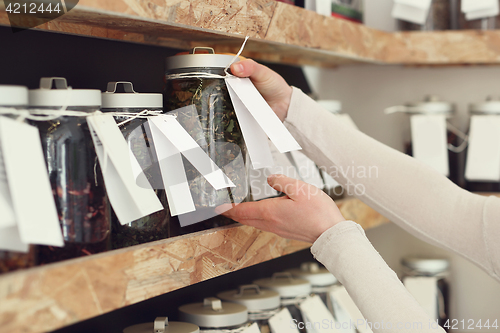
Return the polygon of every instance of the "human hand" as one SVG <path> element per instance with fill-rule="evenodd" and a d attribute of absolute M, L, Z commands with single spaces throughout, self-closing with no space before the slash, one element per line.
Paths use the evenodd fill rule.
<path fill-rule="evenodd" d="M 286 196 L 268 199 L 256 202 L 241 203 L 230 209 L 228 204 L 217 207 L 216 211 L 238 222 L 255 227 L 262 230 L 271 232 L 285 238 L 298 240 L 312 243 L 325 231 L 345 219 L 332 199 L 321 190 L 314 186 L 282 175 L 272 175 L 268 177 L 268 184 L 277 191 L 284 192 Z"/>
<path fill-rule="evenodd" d="M 248 59 L 231 64 L 231 73 L 239 77 L 249 77 L 255 86 L 279 118 L 284 121 L 287 115 L 292 93 L 292 89 L 281 76 L 269 68 L 250 59 Z"/>

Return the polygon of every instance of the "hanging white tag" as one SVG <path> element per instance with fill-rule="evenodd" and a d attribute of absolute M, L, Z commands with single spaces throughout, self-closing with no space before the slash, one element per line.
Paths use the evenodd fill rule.
<path fill-rule="evenodd" d="M 344 309 L 360 333 L 372 333 L 372 331 L 366 323 L 365 319 L 348 293 L 344 286 L 333 286 L 330 292 L 330 296 L 333 302 L 336 302 L 338 307 Z M 341 320 L 337 319 L 339 321 Z"/>
<path fill-rule="evenodd" d="M 245 106 L 233 89 L 229 85 L 227 86 L 234 109 L 245 141 L 252 165 L 255 170 L 272 166 L 273 165 L 273 161 L 269 147 L 267 136 L 259 124 Z"/>
<path fill-rule="evenodd" d="M 419 24 L 423 24 L 425 23 L 429 13 L 431 2 L 431 0 L 394 0 L 394 5 L 391 13 L 394 18 Z"/>
<path fill-rule="evenodd" d="M 257 323 L 253 323 L 248 327 L 244 329 L 241 333 L 261 333 L 261 332 Z"/>
<path fill-rule="evenodd" d="M 123 136 L 112 115 L 102 115 L 100 114 L 87 117 L 88 122 L 95 148 L 100 164 L 102 171 L 107 193 L 111 204 L 121 224 L 126 224 L 143 217 L 163 209 L 163 206 L 154 192 L 151 187 L 141 187 L 136 184 L 133 169 L 138 169 L 139 165 L 135 157 L 131 156 L 127 143 Z M 131 163 L 137 164 L 133 168 Z M 146 186 L 150 184 L 142 184 Z"/>
<path fill-rule="evenodd" d="M 0 143 L 3 156 L 5 169 L 13 206 L 22 243 L 56 246 L 63 246 L 63 239 L 55 204 L 44 158 L 38 129 L 27 124 L 4 117 L 0 117 Z"/>
<path fill-rule="evenodd" d="M 23 243 L 20 237 L 19 231 L 17 225 L 12 227 L 8 227 L 0 229 L 0 250 L 12 251 L 17 252 L 27 253 L 29 250 L 29 244 Z"/>
<path fill-rule="evenodd" d="M 321 189 L 324 187 L 324 183 L 319 172 L 319 171 L 314 162 L 301 152 L 297 151 L 291 151 L 291 156 L 293 157 L 294 163 L 302 180 L 307 183 L 315 186 Z"/>
<path fill-rule="evenodd" d="M 240 78 L 233 77 L 225 79 L 227 86 L 232 88 L 244 105 L 267 135 L 278 149 L 282 153 L 289 151 L 302 149 L 300 146 L 283 124 L 252 83 L 249 78 Z"/>
<path fill-rule="evenodd" d="M 335 319 L 339 327 L 339 331 L 343 333 L 356 333 L 356 326 L 352 319 L 345 309 L 341 307 L 337 301 L 336 300 L 332 300 L 333 313 L 335 314 Z"/>
<path fill-rule="evenodd" d="M 498 7 L 498 0 L 462 0 L 461 3 L 461 11 L 465 13 L 484 10 L 489 10 L 493 8 Z"/>
<path fill-rule="evenodd" d="M 416 159 L 421 161 L 433 168 L 441 174 L 448 176 L 449 170 L 446 125 L 446 119 L 444 115 L 413 115 L 411 118 L 411 131 L 413 155 Z"/>
<path fill-rule="evenodd" d="M 439 317 L 439 315 L 437 306 L 438 302 L 438 298 L 437 277 L 406 277 L 403 279 L 403 283 L 409 292 L 410 292 L 420 305 L 426 312 L 432 320 L 436 321 Z"/>
<path fill-rule="evenodd" d="M 331 190 L 341 185 L 331 176 L 328 173 L 323 170 L 321 170 L 321 174 L 323 178 L 325 184 L 325 188 L 328 190 Z"/>
<path fill-rule="evenodd" d="M 223 172 L 210 158 L 175 119 L 170 116 L 158 116 L 150 118 L 150 123 L 153 123 L 168 139 L 183 156 L 199 171 L 214 188 L 218 190 L 223 188 L 236 187 L 232 182 Z"/>
<path fill-rule="evenodd" d="M 316 13 L 326 16 L 330 17 L 332 14 L 332 4 L 331 0 L 316 0 L 316 5 L 315 3 L 316 10 L 315 8 Z"/>
<path fill-rule="evenodd" d="M 164 188 L 165 188 L 171 216 L 175 216 L 194 211 L 196 209 L 192 198 L 188 182 L 186 177 L 185 170 L 181 155 L 179 151 L 175 147 L 160 130 L 157 126 L 152 123 L 150 117 L 149 122 L 152 135 L 162 176 Z"/>
<path fill-rule="evenodd" d="M 335 320 L 332 315 L 328 309 L 322 301 L 319 296 L 315 295 L 316 296 L 309 297 L 300 304 L 300 309 L 303 315 L 307 320 L 310 324 L 306 326 L 307 331 L 311 333 L 330 332 L 339 332 L 336 328 L 336 324 Z"/>
<path fill-rule="evenodd" d="M 269 319 L 269 323 L 270 329 L 272 333 L 299 333 L 297 326 L 299 323 L 293 319 L 288 309 L 285 307 L 279 312 L 275 315 Z"/>
<path fill-rule="evenodd" d="M 16 226 L 15 214 L 13 210 L 13 206 L 10 193 L 8 186 L 7 180 L 7 176 L 5 172 L 2 150 L 1 149 L 1 143 L 0 146 L 0 229 L 8 227 Z"/>
<path fill-rule="evenodd" d="M 477 115 L 471 117 L 470 131 L 466 165 L 465 172 L 465 178 L 470 181 L 500 181 L 500 116 L 492 115 L 485 115 L 483 116 Z"/>
<path fill-rule="evenodd" d="M 465 13 L 465 16 L 466 20 L 473 20 L 487 18 L 494 17 L 498 15 L 499 13 L 499 7 L 497 2 L 496 5 L 497 6 L 486 9 L 473 11 Z"/>

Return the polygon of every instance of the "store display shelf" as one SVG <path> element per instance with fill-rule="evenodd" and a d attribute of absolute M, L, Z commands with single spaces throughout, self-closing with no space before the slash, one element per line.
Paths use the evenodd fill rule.
<path fill-rule="evenodd" d="M 252 227 L 240 225 L 234 225 L 113 251 L 91 256 L 6 274 L 0 276 L 0 332 L 44 332 L 53 330 L 199 282 L 308 248 L 311 244 L 281 238 L 271 233 L 260 231 Z M 339 202 L 342 212 L 346 218 L 356 220 L 366 229 L 373 228 L 389 221 L 357 199 L 347 199 Z"/>
<path fill-rule="evenodd" d="M 219 52 L 237 52 L 245 36 L 251 37 L 242 55 L 260 60 L 295 65 L 311 65 L 329 67 L 341 65 L 366 63 L 377 64 L 437 65 L 485 64 L 500 64 L 500 31 L 461 31 L 388 33 L 369 28 L 363 25 L 332 17 L 326 17 L 301 8 L 270 0 L 257 0 L 253 1 L 239 0 L 224 1 L 220 0 L 207 1 L 193 0 L 165 1 L 143 0 L 80 0 L 77 6 L 59 18 L 39 25 L 35 29 L 171 47 L 188 50 L 194 46 L 212 46 Z M 0 2 L 0 25 L 9 26 L 10 22 L 7 13 Z M 16 18 L 20 24 L 28 25 L 34 21 L 32 17 Z"/>

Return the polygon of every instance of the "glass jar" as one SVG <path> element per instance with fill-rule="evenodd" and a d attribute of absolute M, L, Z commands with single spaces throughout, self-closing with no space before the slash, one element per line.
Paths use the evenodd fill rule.
<path fill-rule="evenodd" d="M 31 267 L 35 265 L 35 245 L 30 245 L 27 253 L 20 252 L 4 249 L 2 249 L 0 243 L 0 274 L 8 272 Z M 0 109 L 9 108 L 7 109 L 26 110 L 28 103 L 28 91 L 27 87 L 22 86 L 4 85 L 0 85 Z M 6 177 L 4 164 L 0 148 L 0 182 L 4 183 Z M 2 229 L 0 227 L 0 233 L 2 233 Z"/>
<path fill-rule="evenodd" d="M 210 298 L 205 298 L 203 303 L 194 303 L 183 305 L 179 307 L 179 316 L 182 321 L 192 323 L 200 327 L 200 332 L 213 332 L 236 333 L 240 332 L 245 328 L 251 326 L 248 322 L 248 312 L 246 307 L 240 304 L 228 302 L 223 302 L 217 298 L 212 297 Z"/>
<path fill-rule="evenodd" d="M 500 116 L 500 100 L 488 97 L 484 103 L 471 104 L 469 110 L 470 116 L 478 117 L 485 116 Z M 500 192 L 500 182 L 496 181 L 487 181 L 483 179 L 466 179 L 466 189 L 472 192 Z M 466 153 L 467 160 L 469 157 L 467 148 Z M 492 142 L 490 143 L 493 145 L 496 143 Z M 473 140 L 475 138 L 469 138 Z M 485 160 L 483 163 L 487 163 Z"/>
<path fill-rule="evenodd" d="M 250 199 L 249 182 L 249 163 L 246 145 L 224 79 L 225 74 L 224 69 L 235 58 L 230 55 L 215 54 L 212 48 L 194 48 L 190 54 L 173 56 L 166 59 L 166 68 L 164 98 L 164 113 L 176 115 L 179 122 L 213 161 L 229 178 L 236 187 L 215 190 L 197 170 L 183 157 L 187 178 L 195 206 L 196 212 L 180 215 L 179 219 L 194 219 L 198 222 L 215 217 L 196 226 L 184 227 L 181 233 L 225 225 L 232 221 L 215 213 L 215 207 L 223 204 L 241 203 Z M 208 53 L 196 53 L 198 49 L 210 52 Z M 194 104 L 194 108 L 183 108 Z"/>
<path fill-rule="evenodd" d="M 97 90 L 74 89 L 68 88 L 65 78 L 42 78 L 40 82 L 40 89 L 29 90 L 29 105 L 32 114 L 37 114 L 37 109 L 46 111 L 61 112 L 62 116 L 49 118 L 49 120 L 31 121 L 39 130 L 44 154 L 65 244 L 63 248 L 44 246 L 38 246 L 38 264 L 43 264 L 102 252 L 110 249 L 110 207 L 91 135 L 85 115 L 70 115 L 71 111 L 77 111 L 90 114 L 100 109 L 101 101 L 101 92 Z M 54 83 L 56 88 L 52 89 Z"/>
<path fill-rule="evenodd" d="M 280 272 L 272 274 L 274 275 L 270 278 L 262 278 L 252 282 L 262 288 L 274 290 L 280 294 L 281 307 L 286 307 L 290 313 L 293 319 L 297 320 L 297 323 L 304 322 L 299 305 L 303 301 L 311 294 L 311 286 L 310 282 L 304 279 L 295 278 L 288 272 Z M 305 328 L 298 330 L 302 333 L 306 333 L 305 326 L 301 326 Z"/>
<path fill-rule="evenodd" d="M 130 117 L 114 116 L 117 123 L 125 122 L 120 128 L 123 135 L 127 141 L 130 149 L 136 158 L 159 199 L 165 209 L 123 225 L 119 222 L 116 214 L 112 211 L 112 248 L 115 249 L 164 239 L 169 237 L 169 225 L 170 217 L 165 189 L 155 188 L 155 181 L 160 173 L 155 152 L 154 144 L 148 122 L 146 118 L 137 118 L 130 120 Z M 136 93 L 131 82 L 109 82 L 106 92 L 102 93 L 102 106 L 101 111 L 108 112 L 138 113 L 145 110 L 163 112 L 163 102 L 161 94 L 149 93 Z M 118 85 L 123 86 L 124 92 L 120 94 L 116 92 Z"/>
<path fill-rule="evenodd" d="M 427 95 L 422 102 L 407 103 L 406 105 L 390 107 L 384 111 L 388 113 L 402 112 L 411 115 L 443 115 L 447 118 L 446 125 L 446 135 L 448 154 L 447 154 L 449 170 L 448 178 L 456 184 L 465 188 L 465 181 L 463 176 L 464 170 L 464 151 L 467 145 L 467 136 L 450 123 L 455 113 L 455 107 L 452 103 L 441 101 L 439 97 L 434 95 Z M 413 146 L 411 140 L 405 143 L 405 153 L 413 157 Z"/>
<path fill-rule="evenodd" d="M 447 30 L 452 28 L 453 17 L 455 10 L 453 3 L 454 0 L 432 0 L 427 17 L 424 24 L 419 24 L 407 21 L 401 20 L 397 20 L 398 24 L 398 29 L 402 31 L 424 31 Z"/>
<path fill-rule="evenodd" d="M 217 297 L 223 300 L 241 304 L 247 307 L 248 311 L 248 318 L 251 323 L 257 323 L 261 333 L 270 333 L 270 329 L 268 320 L 280 311 L 280 296 L 277 291 L 261 289 L 258 285 L 253 285 L 241 285 L 238 290 L 233 290 L 227 291 L 217 294 Z"/>
<path fill-rule="evenodd" d="M 438 320 L 438 324 L 443 327 L 448 319 L 449 309 L 449 285 L 446 279 L 448 275 L 449 261 L 445 259 L 437 259 L 425 258 L 407 257 L 402 259 L 403 273 L 402 280 L 404 284 L 418 301 L 426 298 L 433 298 L 436 302 L 427 303 L 420 301 L 420 303 L 429 313 L 432 320 Z M 430 279 L 435 282 L 435 288 L 429 289 L 429 283 L 422 284 L 419 282 Z"/>
<path fill-rule="evenodd" d="M 154 322 L 138 324 L 128 327 L 123 330 L 123 333 L 199 333 L 199 327 L 193 324 L 184 322 L 175 322 L 171 321 L 169 322 L 167 317 L 157 317 Z"/>
<path fill-rule="evenodd" d="M 459 29 L 468 30 L 494 30 L 500 28 L 500 15 L 480 18 L 479 19 L 467 20 L 465 13 L 460 11 L 459 22 Z M 455 0 L 459 2 L 460 9 L 461 7 L 461 0 Z"/>
<path fill-rule="evenodd" d="M 305 262 L 301 264 L 300 268 L 296 268 L 288 270 L 293 276 L 299 278 L 304 279 L 310 282 L 311 286 L 311 290 L 312 294 L 318 295 L 321 299 L 327 308 L 333 313 L 333 307 L 331 301 L 329 297 L 329 292 L 332 286 L 338 284 L 336 277 L 325 268 L 319 266 L 317 262 Z"/>

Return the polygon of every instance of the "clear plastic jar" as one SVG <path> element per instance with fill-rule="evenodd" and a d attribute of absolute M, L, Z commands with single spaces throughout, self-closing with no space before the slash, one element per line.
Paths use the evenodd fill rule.
<path fill-rule="evenodd" d="M 116 214 L 112 214 L 113 225 L 112 230 L 112 247 L 115 249 L 164 239 L 169 237 L 169 227 L 170 215 L 168 209 L 166 193 L 164 189 L 154 189 L 157 196 L 165 209 L 123 225 L 119 222 Z M 136 93 L 131 82 L 110 82 L 106 92 L 102 93 L 102 112 L 117 112 L 138 113 L 146 110 L 163 112 L 163 102 L 161 94 L 149 93 Z M 148 122 L 146 118 L 136 118 L 131 120 L 127 117 L 114 116 L 117 123 L 126 122 L 120 127 L 121 131 L 129 146 L 151 184 L 155 188 L 152 178 L 156 178 L 159 173 L 158 163 L 156 161 L 154 144 Z M 116 92 L 118 85 L 123 85 L 124 92 L 120 93 Z"/>
<path fill-rule="evenodd" d="M 305 323 L 299 305 L 303 301 L 310 295 L 312 289 L 310 282 L 304 279 L 295 278 L 288 272 L 279 272 L 273 274 L 272 278 L 262 278 L 252 282 L 262 288 L 274 290 L 279 293 L 281 301 L 281 306 L 287 308 L 293 318 L 299 323 Z M 305 328 L 298 330 L 302 333 L 306 333 L 305 326 L 301 326 Z"/>
<path fill-rule="evenodd" d="M 187 178 L 196 209 L 193 214 L 199 221 L 216 216 L 215 207 L 227 203 L 240 203 L 250 199 L 249 182 L 249 161 L 246 147 L 240 127 L 224 79 L 224 68 L 233 61 L 233 56 L 227 55 L 214 54 L 212 48 L 195 48 L 189 54 L 173 56 L 166 59 L 166 68 L 164 98 L 164 113 L 177 115 L 177 119 L 204 151 L 229 178 L 236 187 L 215 190 L 206 180 L 187 160 L 183 159 L 186 170 Z M 206 228 L 221 226 L 232 222 L 222 215 L 199 224 Z M 194 104 L 196 112 L 191 108 L 182 108 Z M 189 231 L 190 227 L 186 227 L 178 232 Z M 195 53 L 200 49 L 210 53 Z"/>
<path fill-rule="evenodd" d="M 217 294 L 217 297 L 223 300 L 241 304 L 247 307 L 248 311 L 248 318 L 251 323 L 257 323 L 261 333 L 270 333 L 269 319 L 280 311 L 280 296 L 278 292 L 271 290 L 262 289 L 257 285 L 241 285 L 238 290 L 233 290 L 227 291 Z"/>
<path fill-rule="evenodd" d="M 179 315 L 181 320 L 199 326 L 200 332 L 211 333 L 239 333 L 250 326 L 248 319 L 248 312 L 246 307 L 240 304 L 228 302 L 222 302 L 220 299 L 211 297 L 212 298 L 205 298 L 203 303 L 194 303 L 183 305 L 179 307 Z"/>
<path fill-rule="evenodd" d="M 30 245 L 27 253 L 13 251 L 0 248 L 0 274 L 8 272 L 31 267 L 35 265 L 36 248 L 34 245 Z M 0 109 L 6 108 L 10 109 L 25 110 L 27 109 L 28 101 L 28 88 L 23 86 L 0 85 Z M 1 151 L 0 148 L 0 182 L 4 182 L 5 173 L 5 169 Z M 2 233 L 2 229 L 0 229 L 0 233 Z"/>
<path fill-rule="evenodd" d="M 455 8 L 453 5 L 453 0 L 432 0 L 428 15 L 424 24 L 419 24 L 407 21 L 402 20 L 398 20 L 398 29 L 404 31 L 424 31 L 447 30 L 452 28 L 453 15 L 457 15 L 455 13 Z"/>
<path fill-rule="evenodd" d="M 43 264 L 103 252 L 110 249 L 110 207 L 91 135 L 85 116 L 63 115 L 49 120 L 31 121 L 39 130 L 44 154 L 65 243 L 63 248 L 44 246 L 38 246 L 38 263 Z M 40 89 L 29 90 L 29 106 L 33 114 L 37 114 L 37 109 L 50 110 L 56 112 L 75 111 L 90 113 L 99 110 L 101 103 L 101 92 L 97 90 L 69 89 L 64 78 L 41 78 Z M 51 89 L 54 82 L 56 89 Z"/>
<path fill-rule="evenodd" d="M 178 322 L 168 321 L 168 317 L 157 317 L 154 322 L 138 324 L 128 327 L 123 330 L 123 333 L 199 333 L 199 327 L 193 324 L 184 322 Z"/>
<path fill-rule="evenodd" d="M 432 293 L 430 297 L 435 297 L 435 304 L 421 304 L 426 310 L 432 312 L 431 317 L 432 320 L 438 320 L 438 324 L 443 327 L 448 319 L 449 309 L 449 285 L 446 279 L 448 275 L 449 261 L 445 259 L 417 258 L 413 257 L 407 257 L 402 259 L 403 272 L 402 281 L 409 290 L 418 300 L 425 293 Z M 435 281 L 435 290 L 426 290 L 419 286 L 419 280 L 429 280 Z"/>

